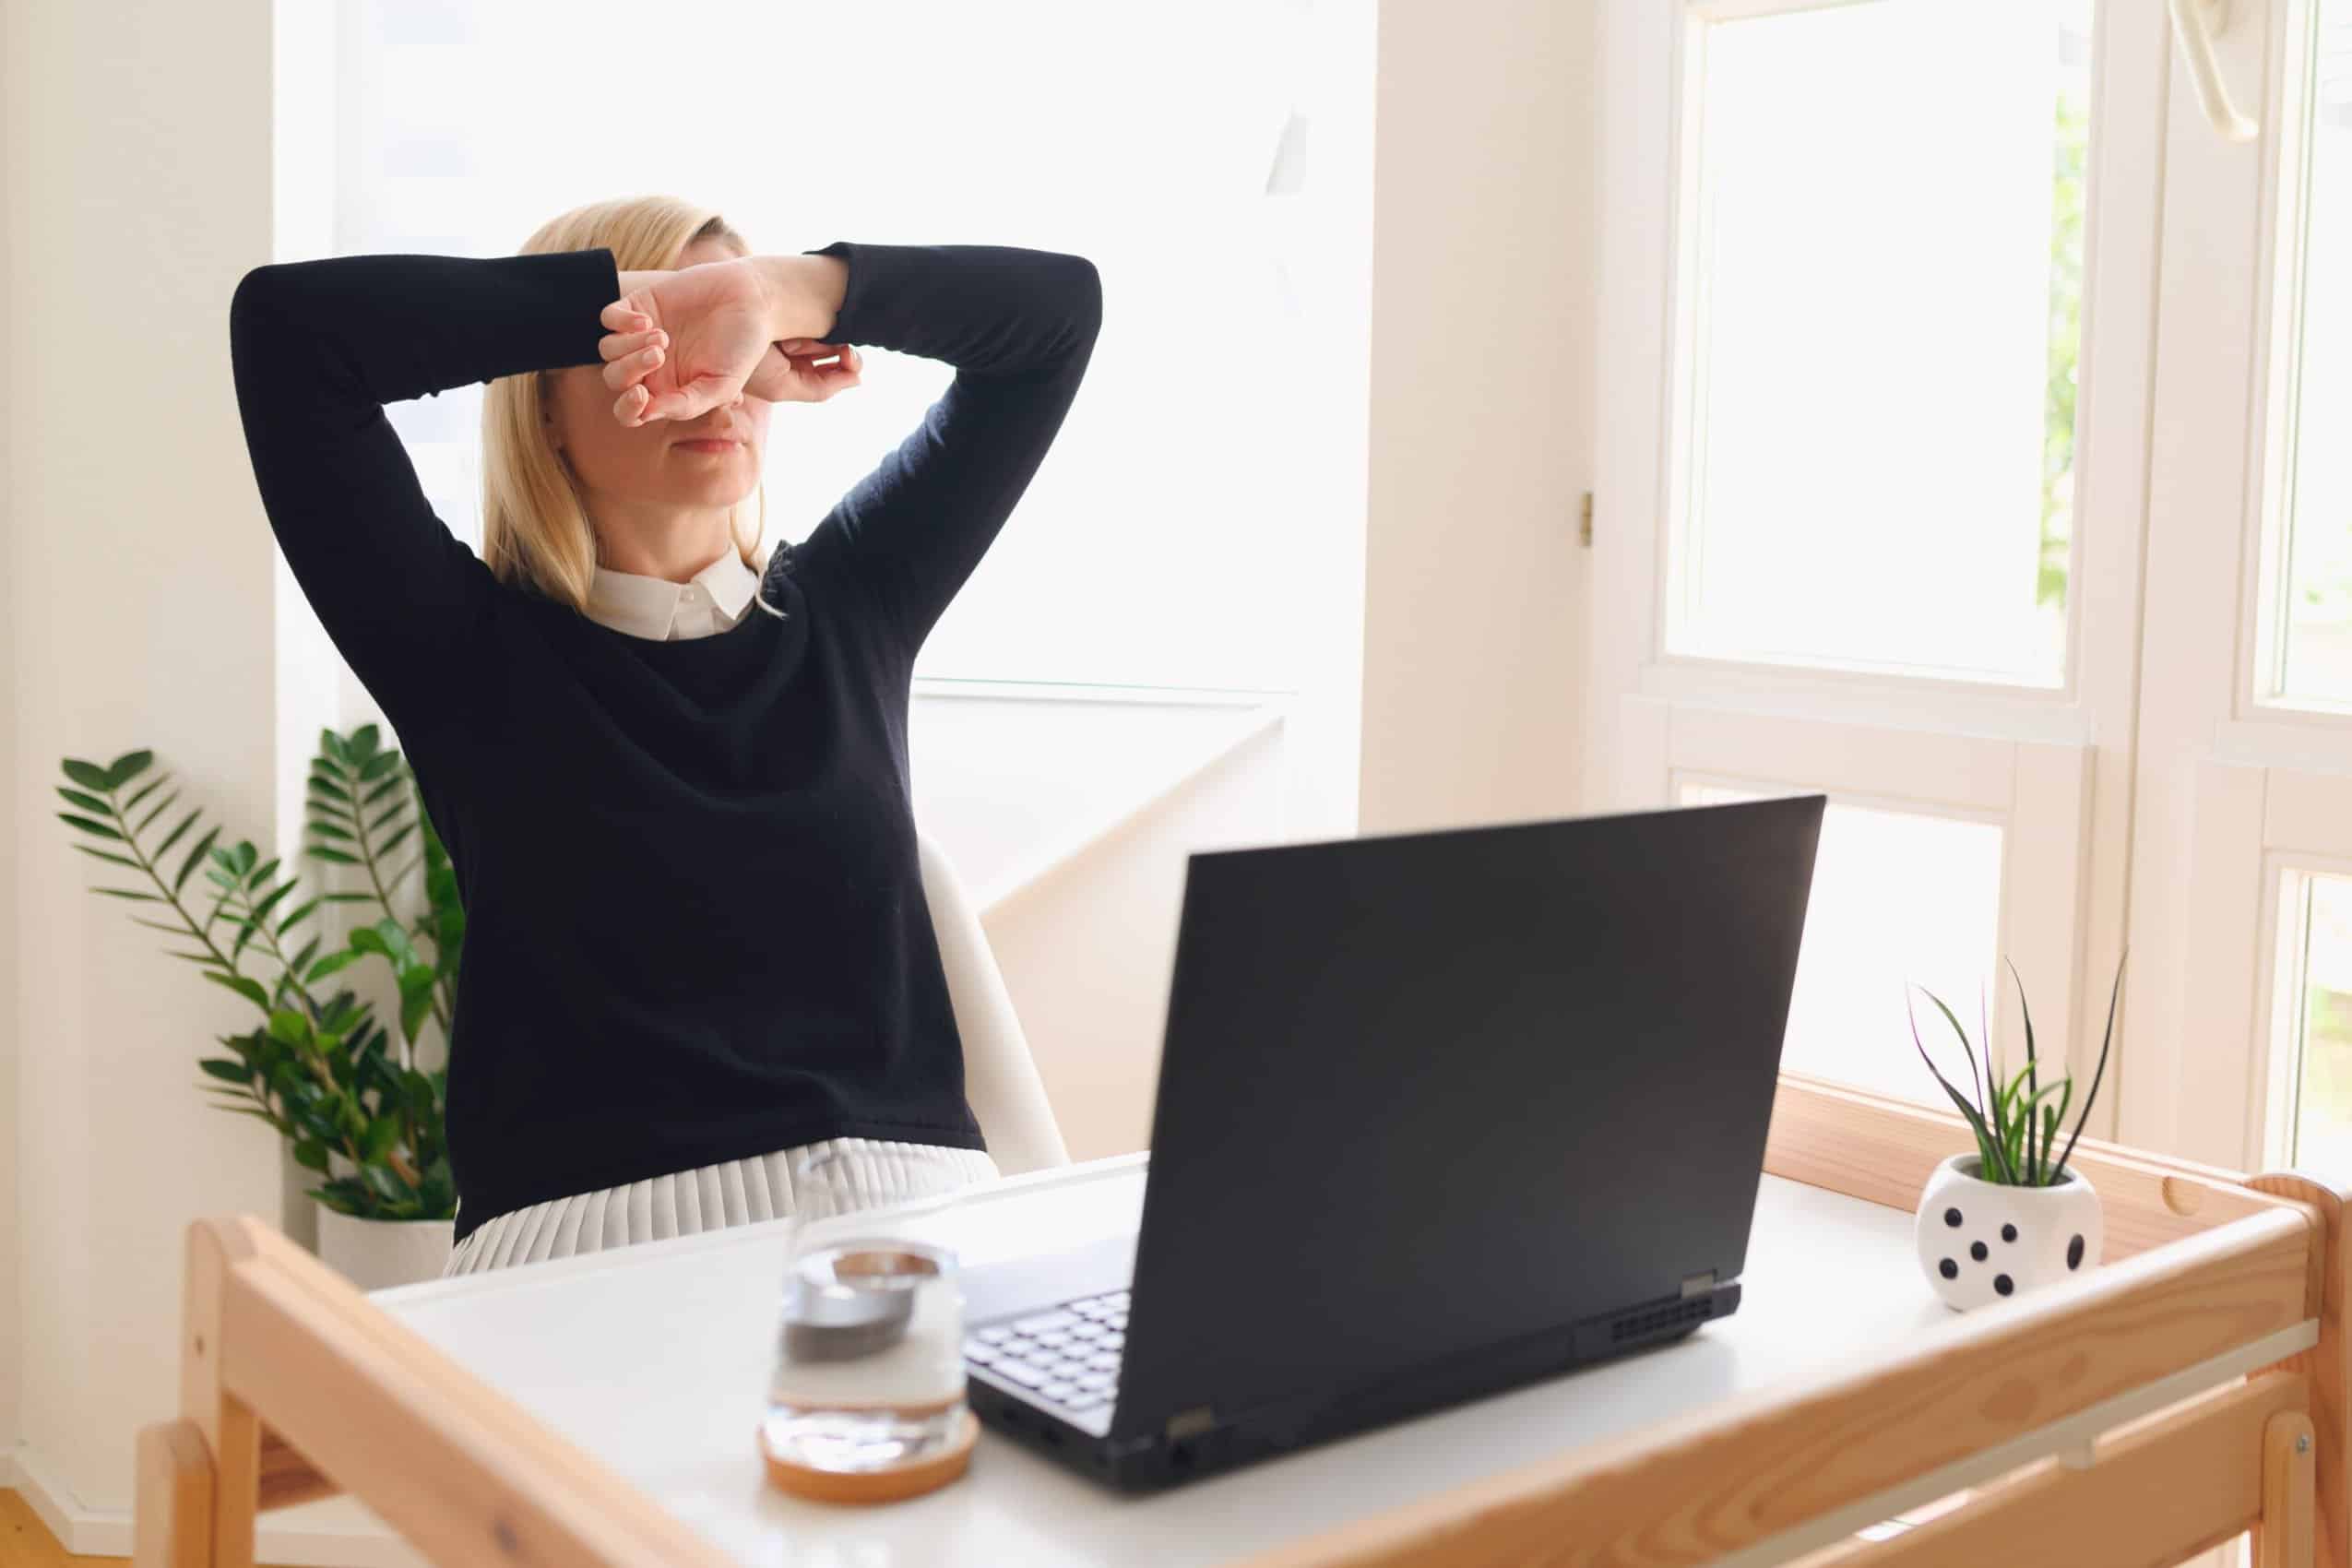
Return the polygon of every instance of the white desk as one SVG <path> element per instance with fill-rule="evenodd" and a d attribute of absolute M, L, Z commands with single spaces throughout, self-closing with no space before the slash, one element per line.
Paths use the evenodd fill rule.
<path fill-rule="evenodd" d="M 1060 1568 L 1211 1564 L 1735 1396 L 1958 1323 L 1918 1278 L 1907 1213 L 1766 1176 L 1738 1313 L 1676 1345 L 1140 1499 L 1112 1493 L 993 1433 L 984 1433 L 968 1476 L 943 1491 L 908 1503 L 857 1511 L 799 1502 L 767 1487 L 754 1443 L 772 1354 L 786 1226 L 777 1223 L 380 1292 L 372 1299 L 471 1372 L 627 1478 L 744 1563 L 784 1568 Z M 1134 1226 L 1145 1170 L 1140 1155 L 1021 1178 L 982 1189 L 939 1223 L 964 1260 L 974 1316 L 994 1310 L 1008 1263 L 1038 1245 L 1113 1237 Z M 419 1562 L 387 1534 L 376 1562 Z M 348 1499 L 297 1511 L 357 1517 Z"/>

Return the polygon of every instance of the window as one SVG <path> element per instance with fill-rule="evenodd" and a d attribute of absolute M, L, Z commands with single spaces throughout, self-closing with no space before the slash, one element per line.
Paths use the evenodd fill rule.
<path fill-rule="evenodd" d="M 2289 306 L 2281 314 L 2287 381 L 2277 429 L 2281 439 L 2278 524 L 2267 540 L 2266 577 L 2275 585 L 2264 604 L 2269 666 L 2263 696 L 2295 706 L 2352 707 L 2352 447 L 2341 435 L 2352 423 L 2352 5 L 2334 0 L 2316 7 L 2315 43 L 2304 63 L 2303 100 L 2308 105 L 2299 220 L 2284 238 Z"/>
<path fill-rule="evenodd" d="M 1667 640 L 1676 653 L 2055 685 L 2063 678 L 2089 137 L 2090 0 L 1879 0 L 1702 22 L 1689 33 L 1686 117 L 1681 485 Z"/>

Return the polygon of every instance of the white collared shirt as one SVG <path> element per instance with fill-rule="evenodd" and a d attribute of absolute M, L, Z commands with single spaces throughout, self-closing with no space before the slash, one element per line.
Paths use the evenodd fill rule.
<path fill-rule="evenodd" d="M 683 640 L 714 635 L 737 625 L 756 594 L 757 578 L 731 545 L 720 556 L 684 583 L 597 566 L 592 578 L 585 613 L 600 624 L 626 634 L 653 640 Z"/>

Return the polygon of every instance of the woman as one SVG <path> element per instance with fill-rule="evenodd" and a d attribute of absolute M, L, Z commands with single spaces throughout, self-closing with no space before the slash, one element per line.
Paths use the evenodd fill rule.
<path fill-rule="evenodd" d="M 459 1202 L 453 1274 L 754 1221 L 790 1212 L 792 1159 L 820 1145 L 856 1152 L 881 1192 L 995 1175 L 964 1093 L 963 1059 L 918 871 L 906 738 L 911 664 L 926 636 L 997 534 L 1051 445 L 1084 375 L 1101 317 L 1099 275 L 1082 256 L 1004 246 L 836 244 L 795 255 L 756 255 L 720 218 L 663 197 L 590 205 L 547 224 L 513 257 L 362 255 L 258 267 L 242 279 L 230 312 L 234 385 L 264 505 L 293 575 L 344 657 L 398 731 L 458 875 L 469 922 L 451 1038 L 446 1124 Z M 820 402 L 859 383 L 858 343 L 948 361 L 957 374 L 915 429 L 795 544 L 763 554 L 751 510 L 773 403 Z M 479 559 L 434 516 L 382 405 L 484 380 L 484 541 Z"/>

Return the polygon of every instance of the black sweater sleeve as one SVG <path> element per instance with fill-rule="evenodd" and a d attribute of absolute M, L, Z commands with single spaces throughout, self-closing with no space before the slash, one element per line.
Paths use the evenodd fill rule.
<path fill-rule="evenodd" d="M 847 292 L 826 342 L 873 346 L 947 362 L 957 373 L 918 426 L 838 501 L 799 548 L 806 558 L 841 558 L 870 588 L 907 660 L 911 657 L 992 542 L 1043 460 L 1075 398 L 1091 356 L 1101 318 L 1100 279 L 1093 262 L 1073 254 L 994 245 L 891 245 L 837 242 L 809 254 L 838 256 L 849 264 Z"/>
<path fill-rule="evenodd" d="M 370 255 L 264 266 L 246 274 L 230 306 L 231 359 L 240 411 L 263 505 L 294 576 L 340 652 L 395 726 L 411 742 L 480 686 L 478 636 L 493 585 L 487 569 L 433 512 L 383 405 L 529 371 L 600 362 L 601 308 L 621 295 L 613 253 L 602 248 L 481 259 L 422 255 Z"/>

